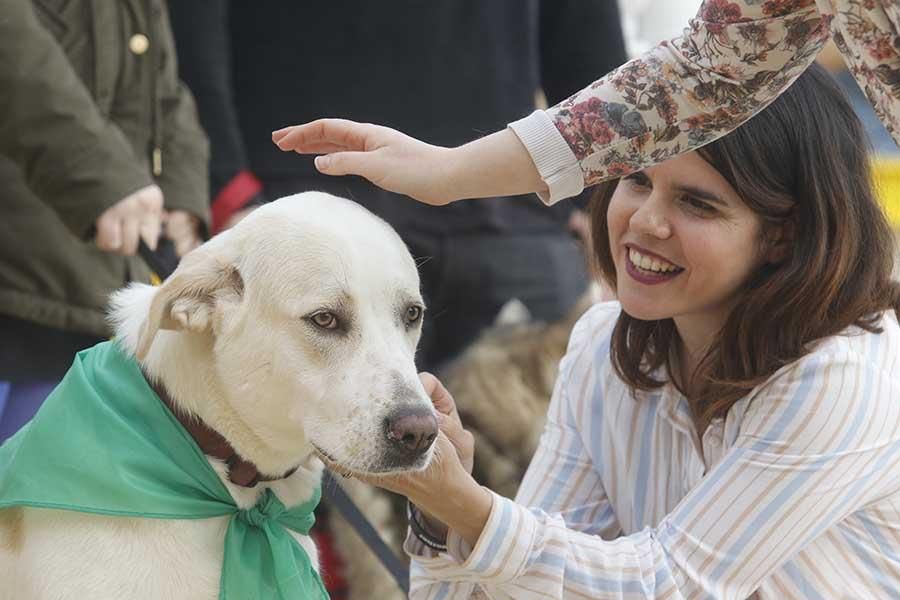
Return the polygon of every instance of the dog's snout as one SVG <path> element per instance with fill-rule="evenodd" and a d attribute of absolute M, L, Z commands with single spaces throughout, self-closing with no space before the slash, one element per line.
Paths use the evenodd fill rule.
<path fill-rule="evenodd" d="M 391 443 L 406 453 L 418 456 L 426 452 L 437 437 L 438 429 L 437 421 L 432 412 L 424 408 L 404 408 L 396 411 L 386 419 L 386 430 L 387 436 Z"/>

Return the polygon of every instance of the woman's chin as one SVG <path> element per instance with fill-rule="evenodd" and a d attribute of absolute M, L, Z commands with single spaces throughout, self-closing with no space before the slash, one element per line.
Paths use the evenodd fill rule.
<path fill-rule="evenodd" d="M 671 309 L 668 307 L 663 307 L 656 303 L 647 302 L 647 298 L 636 299 L 629 301 L 627 294 L 619 296 L 619 300 L 622 310 L 632 318 L 645 321 L 650 321 L 667 319 L 673 316 Z"/>

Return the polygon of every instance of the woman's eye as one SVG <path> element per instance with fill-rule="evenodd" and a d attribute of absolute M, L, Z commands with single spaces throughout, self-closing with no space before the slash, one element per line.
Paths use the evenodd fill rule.
<path fill-rule="evenodd" d="M 689 196 L 682 197 L 682 202 L 695 212 L 707 215 L 713 214 L 716 210 L 714 206 L 702 200 Z"/>
<path fill-rule="evenodd" d="M 309 319 L 313 324 L 322 329 L 335 329 L 338 325 L 338 320 L 334 314 L 326 311 L 321 311 L 310 316 Z"/>
<path fill-rule="evenodd" d="M 641 172 L 635 172 L 625 177 L 625 180 L 629 182 L 631 185 L 639 187 L 644 188 L 650 187 L 650 182 L 646 175 Z"/>
<path fill-rule="evenodd" d="M 406 319 L 409 324 L 414 323 L 420 319 L 422 315 L 422 308 L 418 306 L 409 306 L 406 312 Z"/>

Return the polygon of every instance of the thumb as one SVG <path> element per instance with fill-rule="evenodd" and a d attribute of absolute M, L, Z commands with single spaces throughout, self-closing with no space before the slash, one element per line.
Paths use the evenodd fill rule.
<path fill-rule="evenodd" d="M 364 177 L 371 181 L 379 176 L 376 172 L 377 162 L 373 160 L 372 152 L 343 151 L 315 157 L 315 165 L 318 171 L 324 174 L 335 176 L 348 175 L 356 175 Z"/>
<path fill-rule="evenodd" d="M 422 372 L 419 375 L 421 381 L 436 410 L 440 413 L 447 415 L 453 415 L 456 407 L 453 397 L 439 379 L 432 374 L 427 372 Z"/>

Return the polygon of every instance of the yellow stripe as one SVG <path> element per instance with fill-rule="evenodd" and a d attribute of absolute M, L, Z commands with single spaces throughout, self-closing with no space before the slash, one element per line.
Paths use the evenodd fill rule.
<path fill-rule="evenodd" d="M 889 220 L 894 227 L 900 228 L 900 158 L 887 158 L 883 157 L 873 160 L 873 169 L 875 184 L 879 194 L 879 198 Z"/>

